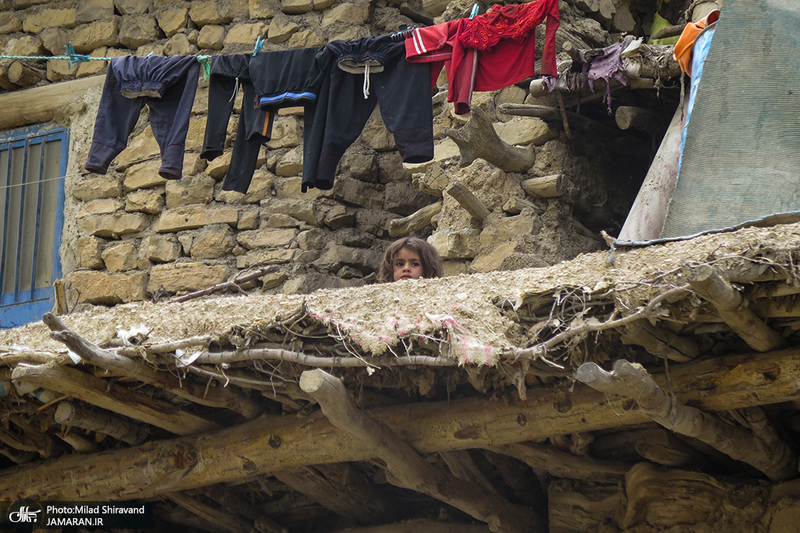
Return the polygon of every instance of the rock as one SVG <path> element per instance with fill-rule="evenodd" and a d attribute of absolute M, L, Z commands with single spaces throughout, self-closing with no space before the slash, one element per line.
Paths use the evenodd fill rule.
<path fill-rule="evenodd" d="M 421 208 L 438 200 L 438 198 L 424 193 L 407 181 L 405 182 L 396 182 L 388 183 L 385 187 L 385 192 L 384 209 L 393 213 L 404 215 L 409 215 Z"/>
<path fill-rule="evenodd" d="M 428 242 L 435 247 L 443 259 L 456 259 L 473 258 L 477 255 L 480 246 L 479 237 L 479 232 L 474 229 L 463 229 L 459 230 L 452 230 L 438 231 L 434 233 L 428 238 Z"/>
<path fill-rule="evenodd" d="M 125 210 L 129 212 L 142 212 L 150 214 L 158 214 L 163 210 L 165 203 L 163 194 L 157 191 L 151 190 L 137 190 L 126 195 L 125 204 Z"/>
<path fill-rule="evenodd" d="M 335 180 L 333 190 L 333 198 L 351 205 L 370 208 L 377 208 L 382 207 L 384 200 L 384 194 L 383 187 L 366 183 L 347 177 L 340 177 Z"/>
<path fill-rule="evenodd" d="M 137 265 L 137 250 L 135 245 L 129 241 L 113 242 L 104 249 L 101 256 L 106 268 L 110 272 L 120 272 L 135 269 Z"/>
<path fill-rule="evenodd" d="M 106 20 L 112 18 L 114 14 L 114 0 L 83 0 L 77 4 L 76 20 L 78 24 L 82 24 L 99 20 Z"/>
<path fill-rule="evenodd" d="M 499 220 L 492 216 L 488 218 L 480 235 L 479 240 L 482 249 L 489 249 L 493 247 L 498 243 L 512 242 L 525 235 L 530 235 L 537 225 L 536 219 L 531 215 L 520 214 L 515 216 L 499 218 Z"/>
<path fill-rule="evenodd" d="M 223 265 L 210 265 L 199 262 L 184 262 L 180 263 L 170 263 L 155 265 L 150 271 L 149 281 L 147 287 L 148 292 L 153 292 L 161 290 L 171 293 L 188 292 L 207 288 L 226 281 L 230 274 L 229 268 Z"/>
<path fill-rule="evenodd" d="M 75 185 L 72 191 L 72 195 L 75 200 L 82 201 L 88 201 L 99 198 L 114 198 L 122 196 L 122 187 L 118 179 L 104 174 L 96 177 L 85 177 Z"/>
<path fill-rule="evenodd" d="M 297 118 L 293 117 L 278 116 L 274 121 L 273 128 L 272 139 L 265 145 L 271 150 L 283 148 L 290 148 L 301 145 L 303 140 L 302 133 L 302 128 L 300 122 Z"/>
<path fill-rule="evenodd" d="M 223 48 L 223 44 L 226 33 L 225 27 L 220 25 L 207 25 L 202 27 L 199 33 L 197 44 L 200 48 L 205 49 L 220 50 Z"/>
<path fill-rule="evenodd" d="M 142 15 L 131 15 L 123 16 L 119 28 L 119 42 L 128 48 L 135 49 L 142 45 L 149 43 L 158 39 L 159 35 L 159 29 L 155 16 L 144 14 Z"/>
<path fill-rule="evenodd" d="M 252 268 L 256 266 L 276 264 L 284 264 L 292 261 L 295 254 L 295 250 L 289 249 L 260 249 L 247 252 L 243 255 L 237 256 L 236 261 L 236 265 L 238 269 Z"/>
<path fill-rule="evenodd" d="M 330 272 L 335 272 L 345 265 L 357 268 L 361 273 L 369 273 L 375 271 L 379 266 L 383 255 L 380 251 L 344 246 L 336 244 L 330 244 L 325 250 L 320 258 L 313 263 L 318 269 Z"/>
<path fill-rule="evenodd" d="M 149 12 L 154 5 L 153 0 L 115 0 L 115 4 L 119 12 L 123 15 L 143 14 Z"/>
<path fill-rule="evenodd" d="M 163 211 L 155 225 L 155 231 L 160 233 L 175 232 L 187 229 L 193 229 L 216 223 L 226 223 L 233 227 L 235 226 L 238 219 L 238 208 L 225 206 L 223 207 L 209 208 L 204 205 L 192 204 L 194 205 L 182 206 L 174 209 L 170 209 Z"/>
<path fill-rule="evenodd" d="M 170 209 L 186 205 L 195 204 L 208 204 L 213 199 L 215 182 L 211 177 L 199 175 L 178 180 L 168 180 L 166 184 L 166 207 Z"/>
<path fill-rule="evenodd" d="M 174 234 L 152 234 L 142 239 L 140 250 L 140 258 L 156 263 L 172 262 L 179 258 L 181 254 L 181 246 Z"/>
<path fill-rule="evenodd" d="M 283 178 L 275 178 L 272 183 L 275 196 L 279 198 L 313 199 L 318 197 L 323 193 L 318 189 L 310 189 L 304 193 L 302 191 L 302 177 L 285 177 Z"/>
<path fill-rule="evenodd" d="M 341 160 L 339 166 L 339 173 L 350 178 L 372 182 L 374 182 L 377 171 L 376 155 L 374 150 L 366 149 L 365 147 L 356 145 L 347 150 Z"/>
<path fill-rule="evenodd" d="M 294 218 L 308 223 L 314 226 L 320 226 L 322 219 L 322 215 L 316 207 L 314 201 L 310 199 L 292 199 L 288 198 L 284 199 L 274 198 L 269 200 L 264 209 L 263 214 L 268 217 L 273 214 L 282 213 L 286 214 Z"/>
<path fill-rule="evenodd" d="M 281 272 L 277 272 L 273 273 L 269 273 L 261 277 L 260 279 L 262 283 L 262 290 L 266 290 L 274 288 L 280 285 L 288 278 L 288 274 Z"/>
<path fill-rule="evenodd" d="M 178 7 L 159 11 L 156 15 L 156 19 L 160 28 L 168 38 L 173 36 L 181 30 L 187 28 L 189 19 L 188 14 L 188 9 L 184 7 Z M 208 26 L 213 27 L 222 28 L 219 26 Z M 211 48 L 204 46 L 202 48 Z"/>
<path fill-rule="evenodd" d="M 423 172 L 434 163 L 446 161 L 452 158 L 460 157 L 460 151 L 458 147 L 452 139 L 447 139 L 434 145 L 434 157 L 431 161 L 420 163 L 404 163 L 403 165 L 407 172 L 412 173 Z"/>
<path fill-rule="evenodd" d="M 207 174 L 216 179 L 220 179 L 224 178 L 228 171 L 230 166 L 232 156 L 232 152 L 228 151 L 210 161 L 206 170 Z"/>
<path fill-rule="evenodd" d="M 336 230 L 340 228 L 353 226 L 355 222 L 355 215 L 353 211 L 341 205 L 334 205 L 331 209 L 325 216 L 323 221 L 326 226 L 333 230 Z"/>
<path fill-rule="evenodd" d="M 614 0 L 615 8 L 615 12 L 612 18 L 611 29 L 618 32 L 631 33 L 635 31 L 637 22 L 633 16 L 633 12 L 634 8 L 633 4 L 633 0 Z"/>
<path fill-rule="evenodd" d="M 149 125 L 143 132 L 137 135 L 130 141 L 125 149 L 115 158 L 114 162 L 117 170 L 125 170 L 134 164 L 158 158 L 160 167 L 160 149 Z"/>
<path fill-rule="evenodd" d="M 369 147 L 377 151 L 387 151 L 394 150 L 396 146 L 393 135 L 387 129 L 380 114 L 380 108 L 376 107 L 363 129 L 361 136 Z"/>
<path fill-rule="evenodd" d="M 386 211 L 374 209 L 358 209 L 356 212 L 356 227 L 362 230 L 377 236 L 388 236 L 388 223 L 390 216 Z"/>
<path fill-rule="evenodd" d="M 531 145 L 540 146 L 544 144 L 548 141 L 559 137 L 559 132 L 554 128 L 550 128 L 547 123 L 538 118 L 530 117 L 515 117 L 505 123 L 498 123 L 494 124 L 495 129 L 501 140 L 511 145 Z"/>
<path fill-rule="evenodd" d="M 300 26 L 293 21 L 287 16 L 282 13 L 279 13 L 270 21 L 267 40 L 272 43 L 282 43 L 288 40 L 295 33 L 300 29 Z"/>
<path fill-rule="evenodd" d="M 303 167 L 303 153 L 302 146 L 297 146 L 282 156 L 278 161 L 275 168 L 275 174 L 286 177 L 291 176 L 297 176 L 302 173 Z M 279 184 L 282 180 L 278 180 Z"/>
<path fill-rule="evenodd" d="M 114 214 L 94 215 L 88 216 L 79 220 L 78 227 L 83 232 L 100 237 L 113 238 L 118 238 L 123 235 L 141 232 L 149 226 L 150 222 L 150 218 L 146 215 L 142 213 L 112 213 Z"/>
<path fill-rule="evenodd" d="M 191 246 L 190 254 L 193 259 L 206 259 L 223 257 L 231 253 L 235 245 L 235 239 L 229 226 L 217 226 L 212 228 L 207 228 L 195 237 Z"/>
<path fill-rule="evenodd" d="M 115 16 L 111 19 L 101 20 L 78 26 L 72 33 L 72 41 L 75 51 L 81 53 L 88 53 L 97 48 L 103 46 L 119 46 L 119 18 Z"/>
<path fill-rule="evenodd" d="M 177 33 L 171 37 L 164 46 L 164 55 L 192 55 L 197 53 L 198 49 L 196 45 L 192 44 L 184 33 Z M 189 138 L 187 136 L 187 150 L 189 146 L 188 142 Z M 192 121 L 199 120 L 196 116 Z"/>
<path fill-rule="evenodd" d="M 220 25 L 221 24 L 226 24 L 232 20 L 232 17 L 226 12 L 224 3 L 211 0 L 206 1 L 196 0 L 191 3 L 189 14 L 192 21 L 197 25 L 201 27 L 210 24 Z"/>
<path fill-rule="evenodd" d="M 41 39 L 36 36 L 26 35 L 12 40 L 5 46 L 4 55 L 15 56 L 36 56 L 44 54 L 45 50 Z"/>
<path fill-rule="evenodd" d="M 21 31 L 22 29 L 22 22 L 15 12 L 8 11 L 0 12 L 0 34 L 9 34 Z"/>
<path fill-rule="evenodd" d="M 350 227 L 333 233 L 334 241 L 339 244 L 361 248 L 372 248 L 377 247 L 382 248 L 384 243 L 378 243 L 374 235 L 359 229 Z"/>
<path fill-rule="evenodd" d="M 299 233 L 297 237 L 297 243 L 300 249 L 305 250 L 314 250 L 323 249 L 328 242 L 328 238 L 326 238 L 326 233 L 316 227 Z"/>
<path fill-rule="evenodd" d="M 299 227 L 301 222 L 288 215 L 280 213 L 276 213 L 269 216 L 264 223 L 266 227 L 272 228 L 276 228 Z"/>
<path fill-rule="evenodd" d="M 513 241 L 509 242 L 504 242 L 491 249 L 475 258 L 472 262 L 470 266 L 471 271 L 476 272 L 487 272 L 499 269 L 504 260 L 516 250 L 517 243 Z"/>
<path fill-rule="evenodd" d="M 288 48 L 292 49 L 299 48 L 307 48 L 325 45 L 326 41 L 316 31 L 308 29 L 296 32 L 291 37 L 288 42 Z"/>
<path fill-rule="evenodd" d="M 70 32 L 63 28 L 47 28 L 38 34 L 45 49 L 55 56 L 60 56 L 64 54 L 65 46 L 70 42 Z M 99 65 L 101 69 L 106 66 L 103 62 L 95 61 L 91 61 L 80 65 L 92 63 Z M 93 51 L 92 54 L 96 54 L 100 50 L 104 55 L 106 48 L 102 47 Z M 0 14 L 0 34 L 2 31 L 2 14 Z M 97 56 L 93 55 L 93 57 L 103 57 L 103 55 Z"/>
<path fill-rule="evenodd" d="M 105 267 L 101 256 L 103 246 L 106 241 L 93 236 L 83 236 L 78 238 L 75 248 L 76 265 L 78 268 L 93 269 L 100 269 Z"/>
<path fill-rule="evenodd" d="M 132 166 L 127 170 L 122 184 L 125 192 L 136 191 L 134 190 L 163 186 L 168 181 L 158 174 L 158 170 L 161 164 L 160 160 L 157 161 L 149 161 Z"/>
<path fill-rule="evenodd" d="M 144 272 L 122 273 L 111 273 L 80 270 L 72 273 L 69 277 L 71 290 L 76 294 L 78 302 L 83 303 L 111 305 L 143 300 L 146 294 L 146 289 L 148 278 L 148 274 Z"/>
<path fill-rule="evenodd" d="M 331 9 L 325 11 L 323 17 L 321 24 L 323 28 L 337 23 L 352 24 L 356 24 L 365 22 L 369 20 L 369 3 L 357 2 L 344 2 Z"/>
<path fill-rule="evenodd" d="M 257 39 L 264 36 L 267 31 L 268 25 L 260 21 L 258 22 L 252 22 L 236 24 L 229 28 L 223 42 L 224 47 L 235 45 L 246 45 L 252 49 Z"/>
<path fill-rule="evenodd" d="M 300 14 L 309 12 L 313 10 L 319 11 L 324 10 L 333 5 L 334 0 L 281 0 L 281 8 L 284 13 L 289 14 Z"/>
<path fill-rule="evenodd" d="M 273 185 L 276 178 L 273 174 L 263 169 L 258 169 L 254 174 L 247 192 L 242 201 L 244 203 L 257 203 L 271 196 L 274 190 L 274 186 Z"/>
<path fill-rule="evenodd" d="M 237 226 L 238 230 L 242 230 L 257 229 L 260 217 L 258 211 L 245 211 L 240 213 L 239 220 Z"/>
<path fill-rule="evenodd" d="M 262 0 L 249 0 L 248 3 L 249 18 L 254 19 L 269 19 L 273 17 L 281 10 L 277 0 L 270 0 L 266 1 Z"/>
<path fill-rule="evenodd" d="M 255 230 L 239 232 L 236 238 L 237 242 L 246 249 L 251 250 L 257 248 L 276 248 L 289 247 L 297 235 L 298 230 L 293 228 L 279 229 L 263 227 Z"/>
<path fill-rule="evenodd" d="M 31 13 L 26 16 L 23 21 L 23 31 L 32 34 L 38 33 L 44 29 L 53 27 L 72 28 L 77 25 L 77 8 L 51 8 L 35 13 Z"/>
<path fill-rule="evenodd" d="M 359 286 L 365 283 L 360 280 L 347 280 L 316 272 L 298 276 L 287 281 L 282 288 L 281 292 L 285 294 L 307 294 L 319 289 L 328 288 L 338 288 Z"/>
<path fill-rule="evenodd" d="M 106 214 L 113 213 L 122 208 L 122 201 L 115 198 L 105 198 L 101 199 L 95 199 L 87 202 L 79 212 L 74 216 L 78 219 L 83 218 L 87 216 L 99 214 Z"/>
<path fill-rule="evenodd" d="M 103 69 L 107 67 L 107 62 L 103 61 L 90 61 L 79 64 L 75 76 L 79 78 L 100 74 Z M 88 55 L 91 57 L 112 57 L 109 53 L 109 49 L 106 47 L 100 47 Z M 65 61 L 54 61 L 48 62 L 48 66 L 52 63 L 56 65 L 61 64 L 67 64 L 67 68 L 69 65 Z M 67 42 L 59 47 L 57 54 L 61 55 Z M 75 72 L 74 66 L 71 71 Z M 67 41 L 68 43 L 68 37 L 66 37 Z"/>

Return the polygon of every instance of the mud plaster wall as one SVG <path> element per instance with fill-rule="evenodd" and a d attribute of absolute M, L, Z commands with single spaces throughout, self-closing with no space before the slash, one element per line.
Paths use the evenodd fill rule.
<path fill-rule="evenodd" d="M 577 189 L 599 202 L 606 195 L 594 161 L 577 156 L 561 134 L 537 119 L 497 115 L 496 108 L 502 102 L 524 102 L 529 99 L 525 83 L 492 93 L 475 93 L 474 104 L 489 112 L 501 137 L 511 144 L 535 148 L 538 160 L 527 174 L 505 173 L 480 159 L 464 169 L 458 166 L 458 151 L 443 131 L 461 127 L 468 117 L 455 117 L 452 106 L 440 100 L 433 106 L 437 156 L 431 163 L 405 167 L 377 113 L 341 161 L 334 190 L 301 193 L 302 109 L 283 110 L 276 122 L 273 140 L 264 149 L 250 189 L 244 195 L 221 190 L 236 129 L 236 116 L 230 121 L 227 154 L 209 163 L 199 158 L 207 108 L 207 81 L 201 79 L 190 125 L 182 181 L 167 181 L 158 176 L 159 154 L 144 110 L 126 150 L 116 158 L 106 177 L 82 169 L 88 151 L 101 90 L 92 88 L 58 113 L 55 120 L 70 127 L 71 142 L 61 254 L 70 305 L 85 303 L 111 304 L 179 294 L 213 285 L 255 268 L 273 264 L 273 270 L 257 280 L 263 291 L 288 293 L 307 292 L 323 287 L 344 287 L 371 283 L 385 248 L 394 238 L 388 234 L 389 220 L 409 215 L 427 205 L 442 200 L 442 210 L 429 226 L 414 232 L 434 244 L 446 260 L 446 274 L 549 265 L 598 248 L 600 244 L 574 223 L 570 198 L 538 199 L 527 197 L 519 185 L 522 179 L 567 171 Z M 20 1 L 4 7 L 1 42 L 7 52 L 28 55 L 50 52 L 61 56 L 64 42 L 73 42 L 77 51 L 97 56 L 241 53 L 251 51 L 257 36 L 268 39 L 264 51 L 319 45 L 334 39 L 350 39 L 390 32 L 411 21 L 393 2 L 222 2 L 191 2 L 53 2 L 41 4 Z M 70 70 L 62 60 L 35 63 L 44 75 L 40 84 L 105 73 L 105 62 L 89 62 Z M 492 212 L 483 224 L 473 218 L 444 190 L 453 180 L 463 182 Z M 472 3 L 452 2 L 436 22 L 466 15 Z M 513 206 L 513 198 L 526 199 L 534 208 Z M 412 6 L 424 15 L 423 5 Z M 443 75 L 438 86 L 446 89 Z"/>

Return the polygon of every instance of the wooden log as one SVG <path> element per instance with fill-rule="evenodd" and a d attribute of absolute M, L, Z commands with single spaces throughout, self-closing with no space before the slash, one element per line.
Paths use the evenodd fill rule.
<path fill-rule="evenodd" d="M 9 447 L 21 451 L 38 453 L 41 457 L 46 459 L 60 456 L 65 452 L 64 448 L 57 443 L 49 434 L 43 432 L 38 428 L 17 416 L 13 416 L 9 418 L 18 426 L 19 431 L 15 431 L 6 428 L 0 425 L 0 441 Z"/>
<path fill-rule="evenodd" d="M 663 127 L 663 120 L 659 114 L 649 109 L 632 106 L 619 106 L 615 113 L 615 121 L 618 127 L 623 130 L 633 129 L 640 130 L 650 133 L 653 133 Z"/>
<path fill-rule="evenodd" d="M 718 417 L 694 407 L 680 404 L 669 396 L 640 365 L 635 365 L 621 359 L 615 362 L 613 372 L 607 372 L 594 363 L 583 363 L 576 372 L 576 378 L 600 391 L 627 397 L 635 400 L 644 413 L 658 423 L 676 432 L 705 442 L 734 459 L 748 464 L 762 472 L 772 480 L 783 480 L 796 476 L 797 458 L 784 442 L 765 441 L 740 427 L 727 424 Z"/>
<path fill-rule="evenodd" d="M 308 465 L 367 460 L 375 456 L 374 450 L 335 428 L 320 412 L 301 417 L 264 415 L 252 421 L 203 435 L 149 442 L 141 446 L 76 457 L 67 455 L 45 463 L 17 466 L 0 471 L 0 499 L 13 501 L 27 497 L 58 500 L 119 500 L 154 497 L 167 493 L 240 479 L 244 470 L 254 476 Z M 370 409 L 370 416 L 384 423 L 420 453 L 428 453 L 489 447 L 547 438 L 551 436 L 646 423 L 652 420 L 626 398 L 611 396 L 578 383 L 570 391 L 564 386 L 542 386 L 530 389 L 526 401 L 508 399 L 502 402 L 486 398 L 468 398 L 428 403 L 390 406 Z M 670 367 L 671 384 L 677 400 L 707 410 L 727 410 L 796 400 L 800 384 L 800 348 L 761 354 L 747 354 L 697 360 Z M 658 383 L 665 384 L 664 376 L 655 376 Z"/>
<path fill-rule="evenodd" d="M 502 113 L 519 116 L 531 116 L 539 118 L 551 124 L 563 126 L 563 116 L 567 117 L 568 124 L 575 131 L 598 138 L 609 140 L 619 136 L 619 130 L 605 125 L 582 115 L 568 111 L 564 111 L 564 115 L 558 108 L 554 107 L 530 104 L 503 103 L 497 109 Z"/>
<path fill-rule="evenodd" d="M 666 329 L 655 326 L 645 319 L 634 322 L 627 326 L 621 337 L 622 343 L 640 345 L 653 355 L 678 362 L 685 362 L 697 358 L 700 354 L 700 349 L 694 341 L 680 336 Z"/>
<path fill-rule="evenodd" d="M 538 445 L 531 443 L 520 443 L 490 448 L 496 452 L 513 457 L 525 463 L 535 470 L 541 472 L 546 472 L 556 477 L 601 482 L 616 482 L 622 479 L 631 466 L 628 464 L 596 460 L 586 456 L 576 456 L 559 450 L 551 446 Z"/>
<path fill-rule="evenodd" d="M 183 493 L 175 493 L 168 496 L 170 500 L 199 517 L 204 521 L 214 525 L 224 531 L 235 533 L 252 530 L 254 525 L 253 523 L 239 516 L 224 511 L 215 506 L 211 506 L 196 498 L 194 498 Z"/>
<path fill-rule="evenodd" d="M 52 330 L 51 337 L 63 343 L 83 359 L 99 367 L 120 372 L 124 375 L 156 386 L 183 398 L 205 406 L 231 409 L 249 419 L 256 417 L 263 411 L 261 405 L 235 390 L 219 387 L 209 387 L 186 380 L 180 380 L 169 374 L 157 370 L 141 359 L 133 359 L 102 349 L 68 329 L 58 317 L 50 313 L 45 313 L 41 320 Z"/>
<path fill-rule="evenodd" d="M 234 516 L 241 517 L 254 524 L 254 529 L 261 533 L 288 533 L 288 530 L 269 517 L 263 514 L 249 501 L 245 501 L 235 495 L 218 484 L 202 488 L 203 494 L 216 502 Z"/>
<path fill-rule="evenodd" d="M 714 305 L 722 320 L 754 350 L 764 352 L 773 350 L 783 345 L 785 341 L 779 333 L 771 328 L 747 306 L 743 296 L 723 277 L 719 271 L 709 265 L 703 264 L 689 269 L 688 280 L 693 289 L 702 297 Z"/>
<path fill-rule="evenodd" d="M 565 194 L 569 187 L 569 179 L 564 176 L 565 175 L 560 173 L 541 177 L 530 178 L 522 181 L 521 186 L 526 193 L 535 198 L 554 198 L 559 197 Z"/>
<path fill-rule="evenodd" d="M 477 524 L 469 524 L 453 522 L 445 522 L 429 519 L 415 519 L 392 524 L 385 524 L 340 530 L 334 533 L 489 533 L 488 526 Z"/>
<path fill-rule="evenodd" d="M 303 372 L 300 379 L 300 387 L 316 399 L 326 417 L 337 427 L 372 449 L 374 454 L 383 460 L 392 483 L 408 489 L 419 491 L 449 504 L 477 519 L 486 522 L 493 532 L 538 531 L 543 527 L 543 521 L 530 509 L 514 505 L 497 496 L 484 493 L 479 487 L 459 480 L 447 472 L 425 461 L 416 451 L 385 424 L 372 418 L 356 406 L 340 380 L 318 369 Z"/>
<path fill-rule="evenodd" d="M 296 491 L 306 495 L 340 516 L 362 523 L 373 523 L 383 520 L 391 520 L 398 510 L 372 486 L 366 479 L 347 465 L 332 464 L 275 472 L 275 477 Z"/>
<path fill-rule="evenodd" d="M 61 433 L 56 435 L 66 443 L 70 445 L 77 453 L 85 453 L 85 454 L 98 452 L 99 448 L 95 442 L 77 434 L 73 433 Z"/>
<path fill-rule="evenodd" d="M 9 91 L 18 88 L 14 84 L 9 81 L 8 74 L 8 64 L 0 64 L 0 89 Z"/>
<path fill-rule="evenodd" d="M 45 75 L 41 69 L 37 69 L 18 60 L 16 60 L 9 65 L 7 72 L 9 81 L 14 84 L 21 87 L 29 87 L 38 83 L 44 79 Z"/>
<path fill-rule="evenodd" d="M 678 467 L 691 465 L 700 466 L 705 466 L 708 462 L 699 452 L 687 444 L 672 432 L 660 427 L 623 431 L 603 436 L 599 438 L 593 443 L 592 452 L 595 457 L 633 463 L 639 462 L 643 458 L 654 463 L 670 467 Z"/>
<path fill-rule="evenodd" d="M 444 191 L 451 196 L 474 218 L 482 222 L 489 216 L 490 212 L 482 202 L 465 186 L 459 182 L 454 182 Z"/>
<path fill-rule="evenodd" d="M 479 107 L 475 106 L 472 110 L 470 119 L 463 127 L 457 130 L 447 128 L 444 133 L 458 145 L 461 153 L 459 167 L 465 167 L 469 165 L 476 159 L 481 158 L 502 170 L 508 172 L 526 172 L 532 167 L 535 161 L 535 151 L 531 148 L 524 148 L 511 146 L 499 138 L 487 114 Z"/>
<path fill-rule="evenodd" d="M 485 491 L 499 497 L 500 495 L 491 482 L 483 473 L 475 462 L 467 449 L 458 451 L 444 452 L 439 454 L 452 474 L 457 478 L 480 487 Z"/>
<path fill-rule="evenodd" d="M 20 364 L 16 366 L 12 374 L 13 381 L 25 382 L 61 393 L 114 412 L 161 428 L 178 435 L 190 435 L 210 431 L 219 427 L 219 425 L 183 411 L 171 404 L 161 401 L 98 377 L 93 376 L 75 369 L 60 366 L 54 363 L 43 365 L 30 365 Z"/>
<path fill-rule="evenodd" d="M 138 445 L 145 441 L 149 433 L 148 429 L 133 423 L 126 419 L 107 412 L 93 410 L 74 402 L 63 402 L 58 405 L 54 414 L 55 421 L 60 424 L 78 427 L 87 431 L 103 433 L 131 445 Z"/>
<path fill-rule="evenodd" d="M 36 453 L 27 451 L 22 451 L 16 448 L 6 445 L 0 441 L 0 455 L 3 455 L 15 464 L 24 464 L 32 461 L 39 456 Z"/>
<path fill-rule="evenodd" d="M 51 122 L 54 118 L 56 111 L 63 108 L 80 97 L 87 90 L 95 88 L 101 89 L 106 76 L 93 76 L 72 81 L 47 85 L 30 89 L 14 91 L 0 95 L 0 109 L 4 109 L 0 116 L 0 130 L 32 124 Z"/>
<path fill-rule="evenodd" d="M 442 205 L 441 201 L 428 205 L 420 209 L 414 213 L 406 217 L 390 220 L 389 225 L 389 235 L 395 237 L 400 237 L 419 230 L 431 225 L 433 218 L 440 213 Z"/>

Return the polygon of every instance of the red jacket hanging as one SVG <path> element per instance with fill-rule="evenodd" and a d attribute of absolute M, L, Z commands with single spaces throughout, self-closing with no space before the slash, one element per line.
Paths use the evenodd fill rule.
<path fill-rule="evenodd" d="M 546 20 L 546 32 L 540 72 L 544 77 L 557 75 L 555 55 L 555 34 L 559 24 L 558 0 L 538 0 L 530 3 L 506 6 L 494 5 L 490 11 L 471 20 L 465 18 L 429 27 L 414 29 L 406 39 L 406 53 L 408 62 L 425 62 L 436 63 L 431 67 L 432 83 L 436 81 L 442 66 L 446 68 L 448 79 L 448 101 L 454 102 L 456 115 L 470 112 L 471 92 L 498 90 L 535 75 L 535 26 Z"/>

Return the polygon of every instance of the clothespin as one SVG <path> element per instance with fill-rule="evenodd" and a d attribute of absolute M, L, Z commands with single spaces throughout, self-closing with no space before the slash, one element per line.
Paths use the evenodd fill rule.
<path fill-rule="evenodd" d="M 261 38 L 262 37 L 258 36 L 255 44 L 254 51 L 252 55 L 255 57 L 259 51 L 260 51 L 264 44 L 265 44 L 266 40 Z"/>
<path fill-rule="evenodd" d="M 211 60 L 211 56 L 207 55 L 201 55 L 197 57 L 198 62 L 200 62 L 204 80 L 208 80 L 210 77 L 210 70 L 211 66 L 210 64 Z"/>
<path fill-rule="evenodd" d="M 472 7 L 471 12 L 469 18 L 470 20 L 474 19 L 475 16 L 478 15 L 479 10 L 479 6 L 476 2 Z"/>
<path fill-rule="evenodd" d="M 67 53 L 68 59 L 68 69 L 71 69 L 72 65 L 80 63 L 89 61 L 92 57 L 85 55 L 81 54 L 77 54 L 74 49 L 73 45 L 70 41 L 65 47 Z"/>

